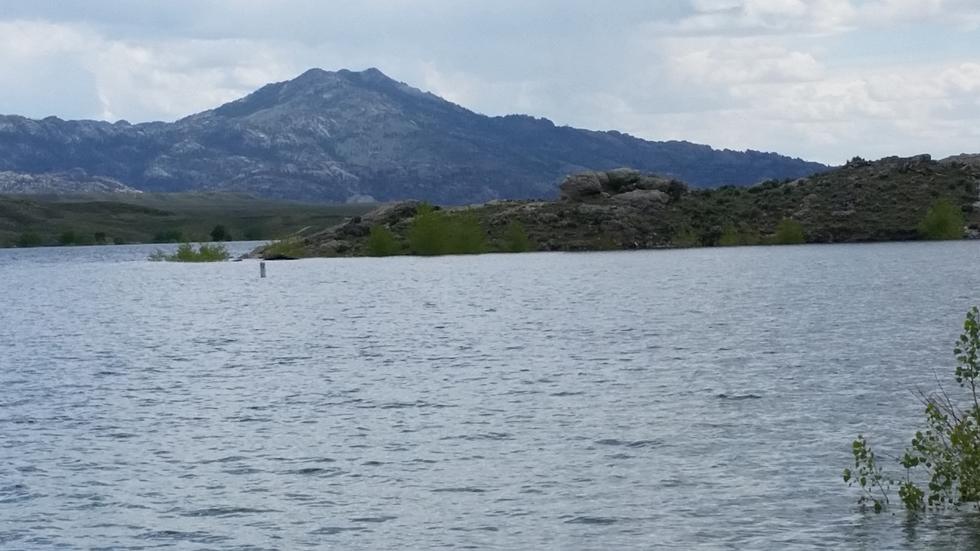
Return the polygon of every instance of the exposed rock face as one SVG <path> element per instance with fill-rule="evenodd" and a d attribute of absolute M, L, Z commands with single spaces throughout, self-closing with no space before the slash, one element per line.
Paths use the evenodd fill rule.
<path fill-rule="evenodd" d="M 47 194 L 98 193 L 139 193 L 139 191 L 129 187 L 111 178 L 97 176 L 93 177 L 78 169 L 72 171 L 56 173 L 27 174 L 8 171 L 0 171 L 0 194 L 11 194 L 24 193 Z"/>
<path fill-rule="evenodd" d="M 561 199 L 569 201 L 580 201 L 600 198 L 603 193 L 603 184 L 596 172 L 586 172 L 580 174 L 569 176 L 560 186 L 560 195 Z"/>
<path fill-rule="evenodd" d="M 645 175 L 636 170 L 621 168 L 606 172 L 586 172 L 569 176 L 560 186 L 560 198 L 565 201 L 578 202 L 599 200 L 610 198 L 619 203 L 631 204 L 646 203 L 667 203 L 671 197 L 677 198 L 687 190 L 687 186 L 682 182 L 653 175 Z"/>
<path fill-rule="evenodd" d="M 171 123 L 130 124 L 126 122 L 66 121 L 51 117 L 38 121 L 15 116 L 0 116 L 0 170 L 36 174 L 82 169 L 92 177 L 111 178 L 133 188 L 148 191 L 235 191 L 282 198 L 344 202 L 372 198 L 382 201 L 416 199 L 448 204 L 465 204 L 501 198 L 553 198 L 561 177 L 584 170 L 604 170 L 629 164 L 637 169 L 670 175 L 700 186 L 752 184 L 765 179 L 801 177 L 827 167 L 770 153 L 723 151 L 685 142 L 650 142 L 616 132 L 595 132 L 556 126 L 549 121 L 526 116 L 486 117 L 388 78 L 378 70 L 326 72 L 315 68 L 290 81 L 270 84 L 241 99 Z"/>

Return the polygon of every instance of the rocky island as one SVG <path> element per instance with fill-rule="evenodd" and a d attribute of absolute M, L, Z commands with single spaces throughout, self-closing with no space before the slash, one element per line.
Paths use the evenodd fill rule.
<path fill-rule="evenodd" d="M 952 222 L 963 236 L 978 236 L 980 225 L 980 165 L 975 157 L 963 156 L 937 161 L 925 155 L 907 158 L 892 157 L 873 162 L 855 158 L 842 167 L 800 179 L 764 182 L 747 188 L 729 186 L 716 189 L 695 189 L 678 180 L 627 169 L 580 173 L 567 177 L 560 187 L 560 198 L 555 201 L 493 201 L 475 206 L 434 209 L 450 229 L 453 223 L 480 230 L 482 237 L 473 250 L 447 249 L 443 252 L 479 252 L 516 250 L 513 240 L 523 241 L 528 249 L 552 251 L 578 251 L 791 243 L 831 243 L 909 240 L 924 238 L 923 221 L 937 205 L 952 205 Z M 307 232 L 257 250 L 254 255 L 266 258 L 291 258 L 307 256 L 359 256 L 377 254 L 422 254 L 412 238 L 421 213 L 433 213 L 423 203 L 411 201 L 389 204 L 330 228 Z M 445 232 L 459 234 L 458 226 Z M 386 247 L 378 249 L 379 235 Z"/>

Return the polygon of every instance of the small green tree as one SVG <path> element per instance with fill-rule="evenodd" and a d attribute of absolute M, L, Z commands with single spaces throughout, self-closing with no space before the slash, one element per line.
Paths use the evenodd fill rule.
<path fill-rule="evenodd" d="M 386 227 L 379 225 L 371 227 L 367 242 L 367 250 L 369 255 L 378 257 L 396 255 L 400 248 L 398 243 L 393 233 Z"/>
<path fill-rule="evenodd" d="M 952 507 L 969 504 L 980 509 L 980 393 L 980 310 L 974 306 L 966 316 L 964 329 L 954 350 L 957 362 L 955 377 L 961 391 L 961 397 L 951 396 L 943 389 L 931 396 L 924 396 L 926 428 L 913 436 L 910 446 L 897 461 L 904 470 L 903 476 L 890 475 L 881 466 L 869 442 L 861 435 L 852 443 L 853 467 L 844 470 L 843 479 L 850 486 L 857 485 L 861 492 L 859 503 L 863 506 L 871 503 L 875 512 L 881 512 L 889 508 L 891 488 L 898 487 L 898 496 L 907 510 L 914 511 Z M 923 488 L 918 481 L 924 478 L 928 481 Z M 924 477 L 914 476 L 921 470 L 925 470 Z"/>
<path fill-rule="evenodd" d="M 224 225 L 218 224 L 211 230 L 210 234 L 212 241 L 218 242 L 231 241 L 232 237 Z"/>
<path fill-rule="evenodd" d="M 943 198 L 934 203 L 918 226 L 918 232 L 924 239 L 937 240 L 946 240 L 959 239 L 963 237 L 964 219 L 962 211 L 953 204 L 949 199 Z"/>
<path fill-rule="evenodd" d="M 729 223 L 722 228 L 722 232 L 717 245 L 724 247 L 737 246 L 742 244 L 740 235 L 737 229 L 734 225 Z"/>
<path fill-rule="evenodd" d="M 531 243 L 524 226 L 519 220 L 511 220 L 508 224 L 504 231 L 504 250 L 508 252 L 517 253 L 531 251 Z"/>
<path fill-rule="evenodd" d="M 18 247 L 37 247 L 43 245 L 43 238 L 37 233 L 28 231 L 21 234 L 18 239 L 17 244 Z"/>
<path fill-rule="evenodd" d="M 798 222 L 788 218 L 784 218 L 777 227 L 773 242 L 780 245 L 801 244 L 806 242 L 802 225 Z"/>
<path fill-rule="evenodd" d="M 470 213 L 458 214 L 451 220 L 448 229 L 449 248 L 448 252 L 452 254 L 478 254 L 486 252 L 487 248 L 486 241 L 486 233 L 476 216 Z"/>
<path fill-rule="evenodd" d="M 419 255 L 433 255 L 446 254 L 449 249 L 449 243 L 448 236 L 449 224 L 444 213 L 423 202 L 418 208 L 409 228 L 408 236 L 409 246 L 412 252 Z"/>
<path fill-rule="evenodd" d="M 71 245 L 75 244 L 78 240 L 76 235 L 73 230 L 65 230 L 59 237 L 59 243 L 62 245 Z"/>
<path fill-rule="evenodd" d="M 95 232 L 93 235 L 95 243 L 100 244 L 105 244 L 107 239 L 107 236 L 105 232 Z"/>

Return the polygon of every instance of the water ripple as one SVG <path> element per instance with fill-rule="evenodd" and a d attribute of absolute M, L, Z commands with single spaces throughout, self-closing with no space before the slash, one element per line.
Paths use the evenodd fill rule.
<path fill-rule="evenodd" d="M 5 549 L 494 549 L 971 549 L 980 545 L 977 516 L 966 512 L 933 516 L 912 526 L 900 515 L 862 515 L 839 477 L 855 433 L 873 430 L 884 445 L 902 446 L 922 416 L 908 390 L 934 388 L 933 367 L 942 374 L 967 307 L 980 301 L 980 280 L 978 243 L 912 243 L 891 245 L 712 249 L 626 253 L 493 255 L 473 257 L 308 260 L 274 266 L 263 280 L 252 262 L 184 266 L 144 262 L 152 247 L 81 247 L 24 251 L 0 249 L 0 280 L 8 288 L 0 314 L 0 548 Z"/>

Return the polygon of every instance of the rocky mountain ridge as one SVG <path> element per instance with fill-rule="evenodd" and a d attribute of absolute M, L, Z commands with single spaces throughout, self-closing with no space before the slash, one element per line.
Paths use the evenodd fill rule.
<path fill-rule="evenodd" d="M 521 115 L 487 117 L 392 79 L 375 69 L 358 72 L 313 69 L 290 81 L 270 84 L 236 101 L 170 123 L 158 122 L 131 124 L 127 122 L 65 121 L 52 116 L 38 121 L 17 116 L 0 116 L 0 172 L 34 175 L 80 171 L 92 177 L 110 179 L 130 188 L 147 191 L 235 191 L 270 197 L 332 202 L 385 201 L 412 198 L 453 205 L 496 199 L 547 198 L 557 195 L 557 185 L 566 174 L 626 166 L 682 179 L 695 186 L 748 185 L 770 178 L 796 178 L 824 170 L 825 166 L 766 152 L 718 150 L 686 142 L 651 142 L 617 132 L 597 132 L 553 125 L 552 121 Z"/>
<path fill-rule="evenodd" d="M 82 170 L 76 169 L 67 172 L 30 174 L 6 171 L 0 171 L 0 194 L 60 194 L 95 193 L 140 193 L 140 192 L 112 178 L 97 176 L 90 176 Z"/>

